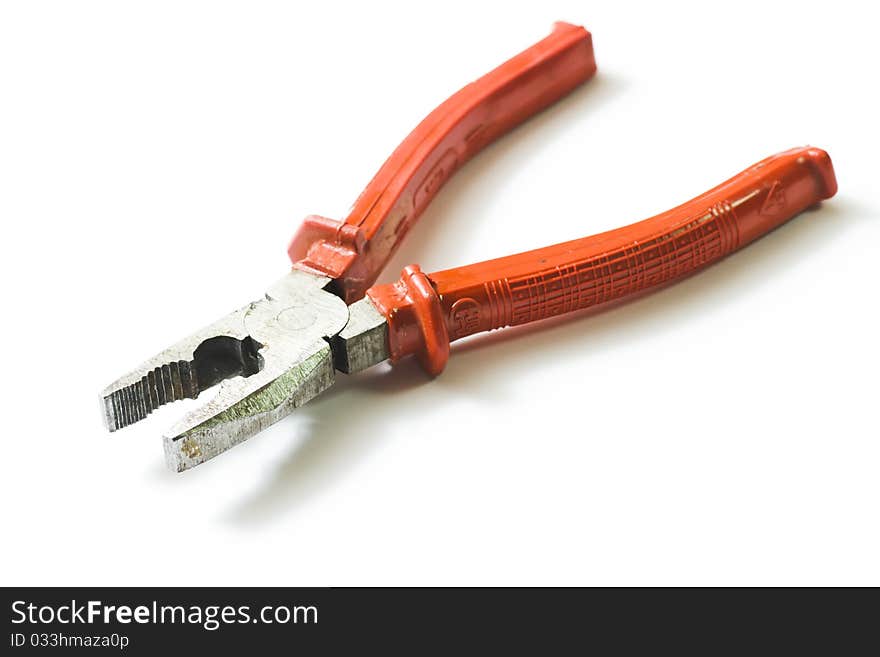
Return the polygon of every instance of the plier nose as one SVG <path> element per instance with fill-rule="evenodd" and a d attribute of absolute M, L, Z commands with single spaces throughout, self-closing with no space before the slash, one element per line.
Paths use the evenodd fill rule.
<path fill-rule="evenodd" d="M 525 253 L 431 274 L 409 265 L 395 284 L 372 285 L 412 225 L 453 172 L 485 146 L 591 78 L 596 70 L 590 34 L 584 28 L 558 22 L 550 35 L 450 97 L 423 120 L 395 150 L 357 200 L 348 217 L 342 222 L 318 216 L 307 217 L 287 249 L 294 268 L 259 298 L 166 349 L 103 391 L 104 416 L 111 432 L 137 422 L 163 404 L 185 398 L 195 399 L 219 383 L 219 391 L 172 426 L 164 438 L 166 461 L 177 472 L 198 465 L 267 427 L 333 385 L 336 371 L 356 372 L 383 361 L 416 355 L 430 375 L 440 374 L 448 358 L 450 342 L 474 333 L 531 322 L 618 299 L 683 278 L 743 246 L 837 191 L 831 160 L 824 151 L 810 147 L 796 148 L 770 157 L 677 208 L 623 228 Z"/>
<path fill-rule="evenodd" d="M 338 334 L 348 322 L 348 307 L 339 297 L 324 290 L 331 279 L 299 270 L 293 270 L 269 289 L 262 298 L 236 310 L 163 351 L 109 386 L 103 394 L 106 423 L 111 432 L 138 421 L 163 404 L 185 398 L 195 399 L 204 391 L 219 383 L 218 393 L 175 423 L 164 438 L 166 460 L 170 468 L 180 471 L 190 468 L 228 449 L 273 423 L 330 386 L 334 380 L 333 359 L 328 339 Z"/>

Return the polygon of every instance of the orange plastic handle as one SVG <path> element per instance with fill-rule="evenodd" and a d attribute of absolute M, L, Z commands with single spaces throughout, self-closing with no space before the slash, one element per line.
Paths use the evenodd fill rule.
<path fill-rule="evenodd" d="M 389 327 L 389 350 L 393 361 L 408 354 L 416 354 L 429 374 L 440 374 L 448 358 L 450 341 L 479 332 L 540 320 L 611 301 L 679 279 L 748 244 L 823 199 L 834 196 L 837 186 L 831 161 L 826 151 L 806 146 L 771 156 L 704 194 L 669 211 L 631 225 L 600 234 L 528 252 L 427 275 L 414 265 L 405 268 L 399 282 L 369 288 L 367 295 L 387 319 Z"/>
<path fill-rule="evenodd" d="M 481 78 L 463 88 L 428 115 L 391 155 L 359 197 L 346 220 L 341 222 L 314 215 L 307 217 L 289 245 L 288 253 L 296 268 L 318 272 L 335 279 L 335 291 L 349 303 L 356 301 L 375 280 L 411 226 L 445 182 L 460 166 L 484 147 L 528 118 L 561 98 L 592 76 L 596 70 L 590 34 L 584 28 L 564 23 L 556 23 L 550 35 Z"/>

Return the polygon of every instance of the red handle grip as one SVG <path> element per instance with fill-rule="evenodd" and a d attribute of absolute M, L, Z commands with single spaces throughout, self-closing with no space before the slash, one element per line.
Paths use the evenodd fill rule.
<path fill-rule="evenodd" d="M 681 278 L 747 244 L 821 200 L 834 196 L 837 187 L 831 160 L 824 150 L 807 147 L 794 149 L 767 158 L 710 191 L 674 209 L 632 225 L 585 238 L 425 276 L 416 265 L 407 267 L 398 283 L 372 287 L 367 294 L 389 323 L 389 350 L 393 361 L 407 354 L 417 354 L 430 374 L 439 374 L 448 358 L 449 341 L 482 331 L 539 320 L 614 300 Z"/>
<path fill-rule="evenodd" d="M 428 115 L 396 149 L 362 193 L 344 223 L 314 215 L 306 218 L 291 243 L 288 252 L 295 267 L 318 272 L 336 279 L 336 291 L 349 303 L 359 299 L 374 281 L 413 223 L 456 169 L 484 147 L 531 116 L 559 99 L 592 76 L 596 68 L 592 49 L 591 36 L 584 28 L 556 22 L 552 34 L 459 91 Z"/>

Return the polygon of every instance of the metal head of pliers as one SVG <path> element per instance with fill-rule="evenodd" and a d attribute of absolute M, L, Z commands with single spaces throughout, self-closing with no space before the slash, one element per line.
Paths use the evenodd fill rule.
<path fill-rule="evenodd" d="M 349 361 L 358 360 L 362 367 L 387 359 L 383 334 L 384 318 L 366 301 L 354 304 L 351 311 L 360 321 L 350 322 L 350 309 L 341 298 L 325 290 L 332 279 L 295 268 L 273 285 L 263 297 L 235 311 L 159 353 L 106 388 L 103 393 L 104 418 L 111 432 L 143 419 L 161 405 L 185 398 L 195 399 L 208 389 L 220 383 L 218 393 L 174 424 L 164 438 L 165 460 L 173 470 L 182 471 L 201 463 L 256 434 L 325 390 L 334 382 L 336 364 L 349 371 Z M 350 323 L 347 334 L 339 336 Z"/>

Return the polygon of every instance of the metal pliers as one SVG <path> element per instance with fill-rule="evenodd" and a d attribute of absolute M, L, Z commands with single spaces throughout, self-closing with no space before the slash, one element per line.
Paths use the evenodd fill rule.
<path fill-rule="evenodd" d="M 837 191 L 835 177 L 828 153 L 813 147 L 797 148 L 769 157 L 702 195 L 674 209 L 626 227 L 545 248 L 427 275 L 417 265 L 407 266 L 394 284 L 371 286 L 407 232 L 451 174 L 485 146 L 591 78 L 596 69 L 590 33 L 581 27 L 558 22 L 550 35 L 452 96 L 426 117 L 389 157 L 342 222 L 319 216 L 307 216 L 288 248 L 293 268 L 261 297 L 175 344 L 113 383 L 102 393 L 106 424 L 112 432 L 139 421 L 163 404 L 184 398 L 195 398 L 220 383 L 217 393 L 174 425 L 164 438 L 166 461 L 173 470 L 182 471 L 206 461 L 264 429 L 333 385 L 336 370 L 351 374 L 381 362 L 415 354 L 430 375 L 440 374 L 448 358 L 450 342 L 475 333 L 531 322 L 615 300 L 680 279 L 743 246 Z"/>

